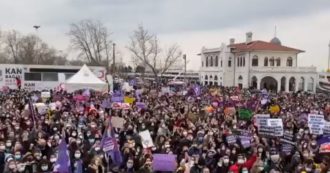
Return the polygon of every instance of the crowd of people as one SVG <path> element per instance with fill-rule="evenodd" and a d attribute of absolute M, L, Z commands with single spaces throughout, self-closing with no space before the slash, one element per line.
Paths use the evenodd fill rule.
<path fill-rule="evenodd" d="M 76 173 L 105 173 L 109 172 L 126 173 L 139 173 L 166 172 L 162 170 L 154 170 L 154 154 L 161 154 L 175 155 L 175 169 L 168 172 L 187 173 L 305 173 L 330 173 L 330 153 L 320 151 L 319 139 L 326 134 L 313 134 L 308 125 L 306 116 L 310 113 L 324 115 L 324 121 L 330 121 L 329 103 L 330 99 L 327 95 L 300 92 L 296 93 L 279 93 L 273 94 L 252 90 L 224 87 L 212 88 L 200 87 L 197 92 L 192 85 L 185 95 L 162 93 L 161 89 L 143 88 L 137 95 L 136 91 L 124 92 L 125 97 L 135 98 L 134 102 L 124 109 L 112 109 L 111 104 L 112 94 L 89 91 L 85 96 L 82 91 L 74 93 L 58 92 L 51 91 L 49 98 L 42 98 L 40 92 L 29 92 L 22 90 L 11 90 L 5 93 L 1 93 L 0 100 L 1 104 L 0 113 L 0 173 L 22 172 L 27 173 L 69 172 Z M 259 114 L 269 114 L 269 118 L 283 119 L 283 134 L 291 134 L 291 139 L 283 141 L 284 135 L 274 136 L 261 133 L 255 116 Z M 143 140 L 139 134 L 143 131 L 149 131 L 153 143 L 152 147 L 145 147 Z M 122 128 L 111 127 L 112 117 L 119 117 L 126 120 Z M 104 148 L 104 136 L 109 133 L 113 140 L 113 144 L 110 152 Z M 241 118 L 239 111 L 243 109 L 252 114 L 251 118 Z M 39 110 L 36 105 L 42 102 L 48 109 Z M 143 103 L 145 107 L 138 107 L 137 102 Z M 83 99 L 77 99 L 76 95 L 82 95 Z M 275 110 L 269 109 L 277 105 Z"/>

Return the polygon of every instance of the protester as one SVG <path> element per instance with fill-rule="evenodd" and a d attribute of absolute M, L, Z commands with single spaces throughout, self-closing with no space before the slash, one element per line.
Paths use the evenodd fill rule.
<path fill-rule="evenodd" d="M 273 93 L 229 87 L 214 87 L 210 88 L 192 85 L 187 87 L 187 95 L 177 94 L 171 90 L 133 87 L 137 90 L 126 92 L 119 90 L 110 94 L 87 90 L 70 93 L 63 91 L 51 91 L 50 97 L 42 98 L 40 92 L 28 92 L 21 89 L 17 90 L 11 90 L 0 96 L 1 105 L 0 114 L 0 173 L 14 172 L 35 173 L 46 173 L 50 172 L 97 173 L 115 172 L 122 173 L 172 172 L 183 173 L 266 173 L 270 172 L 297 173 L 305 172 L 310 173 L 330 173 L 330 135 L 329 131 L 330 109 L 329 103 L 330 99 L 329 95 L 299 92 L 295 93 Z"/>

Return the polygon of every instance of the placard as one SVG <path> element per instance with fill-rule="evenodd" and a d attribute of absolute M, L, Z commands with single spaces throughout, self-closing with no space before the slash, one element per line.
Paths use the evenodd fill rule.
<path fill-rule="evenodd" d="M 124 97 L 124 103 L 127 103 L 132 104 L 135 100 L 135 98 L 133 97 Z"/>
<path fill-rule="evenodd" d="M 262 126 L 267 126 L 267 119 L 270 118 L 270 114 L 259 114 L 255 115 L 255 125 L 257 126 L 264 125 Z"/>
<path fill-rule="evenodd" d="M 146 130 L 139 133 L 140 137 L 141 136 L 143 148 L 147 148 L 152 147 L 154 146 L 153 141 L 150 134 L 149 130 Z"/>
<path fill-rule="evenodd" d="M 244 147 L 242 148 L 247 148 L 251 147 L 251 137 L 249 136 L 239 136 L 240 141 L 242 146 Z"/>
<path fill-rule="evenodd" d="M 325 121 L 324 123 L 323 134 L 326 135 L 330 135 L 330 122 Z"/>
<path fill-rule="evenodd" d="M 294 146 L 295 145 L 297 144 L 294 142 L 294 136 L 293 132 L 289 130 L 285 130 L 283 134 L 283 137 L 279 140 L 284 144 L 289 144 Z"/>
<path fill-rule="evenodd" d="M 325 136 L 321 136 L 323 137 L 318 140 L 318 145 L 320 146 L 319 151 L 321 153 L 330 153 L 330 136 L 329 135 Z"/>
<path fill-rule="evenodd" d="M 125 119 L 120 117 L 111 117 L 111 122 L 113 127 L 118 128 L 123 128 L 125 123 Z"/>
<path fill-rule="evenodd" d="M 236 136 L 232 135 L 228 136 L 226 138 L 227 143 L 230 144 L 235 144 L 236 142 Z"/>
<path fill-rule="evenodd" d="M 308 117 L 308 125 L 309 129 L 312 134 L 319 135 L 323 134 L 324 122 L 324 115 L 313 114 L 309 114 Z"/>
<path fill-rule="evenodd" d="M 152 163 L 153 171 L 157 171 L 174 172 L 176 169 L 176 155 L 168 154 L 153 154 L 153 161 Z"/>
<path fill-rule="evenodd" d="M 276 136 L 283 136 L 283 124 L 282 119 L 267 119 L 267 125 L 273 128 L 273 135 Z"/>
<path fill-rule="evenodd" d="M 103 146 L 102 147 L 104 152 L 108 152 L 113 151 L 114 147 L 113 139 L 110 137 L 104 139 Z"/>

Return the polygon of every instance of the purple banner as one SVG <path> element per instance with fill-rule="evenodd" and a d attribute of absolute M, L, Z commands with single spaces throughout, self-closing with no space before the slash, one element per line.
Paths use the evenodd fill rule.
<path fill-rule="evenodd" d="M 153 170 L 156 171 L 167 171 L 171 172 L 176 170 L 176 155 L 164 154 L 153 154 L 153 164 L 152 162 Z"/>

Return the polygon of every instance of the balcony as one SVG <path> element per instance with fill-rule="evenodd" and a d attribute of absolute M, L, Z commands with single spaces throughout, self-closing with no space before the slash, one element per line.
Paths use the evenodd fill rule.
<path fill-rule="evenodd" d="M 252 67 L 250 70 L 250 72 L 255 73 L 316 73 L 316 67 Z"/>

